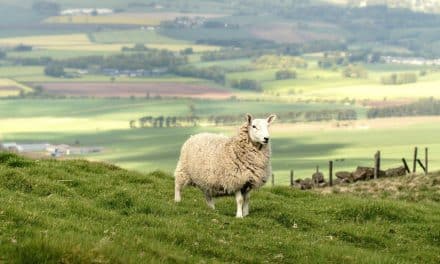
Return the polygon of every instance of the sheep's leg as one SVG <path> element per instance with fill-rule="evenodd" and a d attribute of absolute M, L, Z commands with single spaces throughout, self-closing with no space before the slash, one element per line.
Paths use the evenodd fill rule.
<path fill-rule="evenodd" d="M 190 181 L 188 175 L 178 170 L 176 170 L 175 175 L 175 202 L 180 202 L 181 200 L 181 191 L 185 185 L 186 186 Z"/>
<path fill-rule="evenodd" d="M 249 213 L 249 203 L 250 197 L 250 193 L 249 191 L 244 194 L 243 195 L 244 200 L 243 207 L 243 217 L 248 215 Z"/>
<path fill-rule="evenodd" d="M 235 193 L 236 202 L 237 204 L 237 208 L 236 217 L 239 218 L 243 218 L 243 204 L 244 200 L 241 191 L 239 191 Z"/>
<path fill-rule="evenodd" d="M 208 193 L 205 192 L 205 196 L 207 204 L 210 208 L 215 209 L 215 205 L 213 197 Z"/>

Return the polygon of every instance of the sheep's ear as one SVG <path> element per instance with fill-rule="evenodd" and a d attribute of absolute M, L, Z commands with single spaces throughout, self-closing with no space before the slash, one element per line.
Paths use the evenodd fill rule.
<path fill-rule="evenodd" d="M 277 116 L 274 114 L 272 114 L 267 117 L 267 122 L 269 125 L 274 121 L 276 120 Z"/>
<path fill-rule="evenodd" d="M 249 126 L 250 125 L 252 124 L 252 119 L 253 119 L 251 115 L 248 113 L 246 115 L 246 120 Z"/>

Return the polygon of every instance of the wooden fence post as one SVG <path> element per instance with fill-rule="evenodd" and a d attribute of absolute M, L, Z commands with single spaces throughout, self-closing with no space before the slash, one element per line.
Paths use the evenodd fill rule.
<path fill-rule="evenodd" d="M 291 168 L 290 173 L 290 186 L 293 187 L 294 185 L 294 172 Z"/>
<path fill-rule="evenodd" d="M 428 147 L 426 147 L 425 150 L 425 174 L 428 174 Z"/>
<path fill-rule="evenodd" d="M 413 166 L 413 173 L 417 173 L 416 172 L 417 159 L 418 147 L 415 147 L 414 151 Z"/>
<path fill-rule="evenodd" d="M 329 161 L 329 185 L 332 186 L 333 186 L 333 161 L 331 161 L 333 160 Z"/>
<path fill-rule="evenodd" d="M 375 158 L 374 175 L 374 179 L 377 179 L 379 175 L 380 169 L 380 151 L 377 151 L 374 157 Z"/>
<path fill-rule="evenodd" d="M 411 172 L 407 163 L 405 159 L 406 158 L 402 158 L 402 161 L 404 165 L 406 172 L 409 173 Z"/>
<path fill-rule="evenodd" d="M 272 172 L 272 180 L 271 178 L 272 183 L 272 187 L 273 187 L 275 182 L 274 178 L 274 174 Z"/>
<path fill-rule="evenodd" d="M 419 158 L 418 160 L 417 158 L 417 163 L 418 163 L 425 173 L 426 176 L 427 172 L 426 174 L 426 168 L 425 167 Z"/>

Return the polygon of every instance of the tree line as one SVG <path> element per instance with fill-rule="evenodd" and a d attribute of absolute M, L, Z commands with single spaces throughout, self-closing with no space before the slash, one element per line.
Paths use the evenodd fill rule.
<path fill-rule="evenodd" d="M 210 61 L 225 60 L 229 60 L 236 59 L 254 57 L 263 55 L 263 51 L 259 50 L 247 50 L 230 48 L 226 48 L 218 51 L 211 51 L 203 52 L 200 58 L 202 62 L 203 61 Z"/>
<path fill-rule="evenodd" d="M 244 122 L 243 115 L 220 115 L 198 116 L 192 114 L 185 116 L 145 116 L 136 120 L 134 119 L 129 121 L 130 128 L 162 128 L 185 127 L 191 127 L 203 124 L 214 126 L 238 125 Z M 336 120 L 340 121 L 347 120 L 357 120 L 357 112 L 352 109 L 336 109 L 334 110 L 325 110 L 305 111 L 289 112 L 279 113 L 278 116 L 281 122 L 289 123 L 298 122 L 325 121 Z M 269 113 L 265 113 L 261 115 L 266 115 Z"/>
<path fill-rule="evenodd" d="M 367 117 L 370 118 L 391 117 L 412 116 L 424 116 L 440 115 L 440 101 L 433 98 L 427 99 L 422 99 L 414 103 L 398 106 L 378 108 L 372 108 L 367 111 Z"/>
<path fill-rule="evenodd" d="M 402 84 L 413 83 L 417 82 L 417 74 L 413 73 L 409 73 L 407 72 L 405 73 L 393 73 L 389 75 L 381 77 L 381 83 L 385 85 L 398 85 Z"/>

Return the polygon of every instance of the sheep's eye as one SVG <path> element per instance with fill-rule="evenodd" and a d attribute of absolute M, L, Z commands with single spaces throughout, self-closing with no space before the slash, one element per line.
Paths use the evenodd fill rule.
<path fill-rule="evenodd" d="M 256 128 L 256 126 L 254 125 L 251 127 Z"/>

